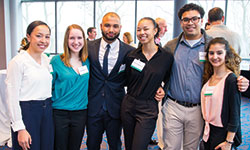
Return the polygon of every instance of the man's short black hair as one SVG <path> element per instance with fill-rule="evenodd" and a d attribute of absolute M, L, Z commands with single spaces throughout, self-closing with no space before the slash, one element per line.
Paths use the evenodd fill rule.
<path fill-rule="evenodd" d="M 222 9 L 218 7 L 215 7 L 211 9 L 208 14 L 208 18 L 209 22 L 214 22 L 215 21 L 222 20 L 222 19 L 224 15 L 224 13 Z"/>
<path fill-rule="evenodd" d="M 187 11 L 195 10 L 199 12 L 200 13 L 200 17 L 203 18 L 205 13 L 204 9 L 200 6 L 196 4 L 192 3 L 188 3 L 190 4 L 186 4 L 179 10 L 178 15 L 178 16 L 181 21 L 183 13 Z"/>
<path fill-rule="evenodd" d="M 89 27 L 87 30 L 87 32 L 88 36 L 90 31 L 91 33 L 93 29 L 96 29 L 96 27 Z"/>

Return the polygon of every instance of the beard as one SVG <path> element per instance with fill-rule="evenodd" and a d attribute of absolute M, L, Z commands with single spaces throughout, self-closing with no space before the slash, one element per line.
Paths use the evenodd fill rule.
<path fill-rule="evenodd" d="M 120 32 L 116 35 L 113 37 L 109 37 L 102 31 L 103 38 L 106 40 L 111 42 L 115 40 L 119 37 L 120 33 Z"/>

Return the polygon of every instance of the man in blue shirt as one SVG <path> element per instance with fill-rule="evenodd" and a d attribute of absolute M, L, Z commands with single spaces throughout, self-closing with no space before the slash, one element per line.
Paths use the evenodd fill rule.
<path fill-rule="evenodd" d="M 203 22 L 203 17 L 205 13 L 203 8 L 195 4 L 191 3 L 185 5 L 179 10 L 178 15 L 183 31 L 180 36 L 168 42 L 164 47 L 166 48 L 170 48 L 175 58 L 172 68 L 168 93 L 168 98 L 164 105 L 162 110 L 163 114 L 163 133 L 164 149 L 171 150 L 196 150 L 199 144 L 204 122 L 202 118 L 200 104 L 200 93 L 202 86 L 202 77 L 204 68 L 205 54 L 204 53 L 208 43 L 212 37 L 208 37 L 205 32 L 201 27 Z M 246 80 L 246 87 L 242 87 L 245 91 L 248 86 L 248 80 Z M 240 80 L 237 84 L 242 84 Z"/>

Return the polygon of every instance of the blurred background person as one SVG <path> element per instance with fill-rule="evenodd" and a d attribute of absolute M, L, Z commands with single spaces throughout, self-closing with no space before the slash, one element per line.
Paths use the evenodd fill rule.
<path fill-rule="evenodd" d="M 246 56 L 247 54 L 246 45 L 242 39 L 241 38 L 239 34 L 229 29 L 224 23 L 225 19 L 223 10 L 222 9 L 218 7 L 215 7 L 210 10 L 209 9 L 208 17 L 208 21 L 211 25 L 211 27 L 206 33 L 210 36 L 214 38 L 217 37 L 222 37 L 226 39 L 229 43 L 235 50 L 240 56 Z"/>
<path fill-rule="evenodd" d="M 123 42 L 134 47 L 135 47 L 137 46 L 133 43 L 133 39 L 132 36 L 129 32 L 125 32 L 123 35 Z"/>
<path fill-rule="evenodd" d="M 6 86 L 7 84 L 7 102 L 9 110 L 10 117 L 12 130 L 12 135 L 13 149 L 18 150 L 22 149 L 25 150 L 29 149 L 34 150 L 53 150 L 54 136 L 52 112 L 51 101 L 51 89 L 52 77 L 50 73 L 49 64 L 49 58 L 43 53 L 50 43 L 50 39 L 51 31 L 48 25 L 41 21 L 35 21 L 30 23 L 27 29 L 26 34 L 28 41 L 27 47 L 25 45 L 24 51 L 20 53 L 11 60 L 8 66 L 7 71 Z"/>
<path fill-rule="evenodd" d="M 87 47 L 87 43 L 83 29 L 77 24 L 71 24 L 66 30 L 64 38 L 64 53 L 53 57 L 51 63 L 53 68 L 52 97 L 53 116 L 55 128 L 55 150 L 79 150 L 81 146 L 83 136 L 87 118 L 88 91 L 89 73 L 89 64 Z"/>
<path fill-rule="evenodd" d="M 205 25 L 205 30 L 209 30 L 211 27 L 210 23 L 208 22 L 206 22 Z"/>
<path fill-rule="evenodd" d="M 88 36 L 87 40 L 90 41 L 96 40 L 95 39 L 97 34 L 96 29 L 95 27 L 89 27 L 87 30 L 87 34 Z"/>
<path fill-rule="evenodd" d="M 167 31 L 167 23 L 165 19 L 161 18 L 156 18 L 155 20 L 158 25 L 158 26 L 160 30 L 158 35 L 156 39 L 155 40 L 156 44 L 160 44 L 158 45 L 162 46 L 161 39 L 165 34 Z"/>

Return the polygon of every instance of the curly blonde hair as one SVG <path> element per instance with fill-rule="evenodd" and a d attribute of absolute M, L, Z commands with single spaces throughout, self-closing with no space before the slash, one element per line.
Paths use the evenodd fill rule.
<path fill-rule="evenodd" d="M 225 45 L 226 54 L 225 59 L 225 63 L 226 67 L 238 76 L 239 76 L 240 72 L 240 68 L 239 68 L 241 60 L 241 58 L 229 44 L 227 40 L 226 40 L 222 37 L 217 37 L 210 41 L 206 50 L 206 60 L 204 68 L 203 80 L 203 84 L 205 84 L 213 74 L 214 73 L 213 68 L 213 67 L 209 61 L 208 60 L 208 53 L 211 45 L 217 44 L 217 43 Z"/>

